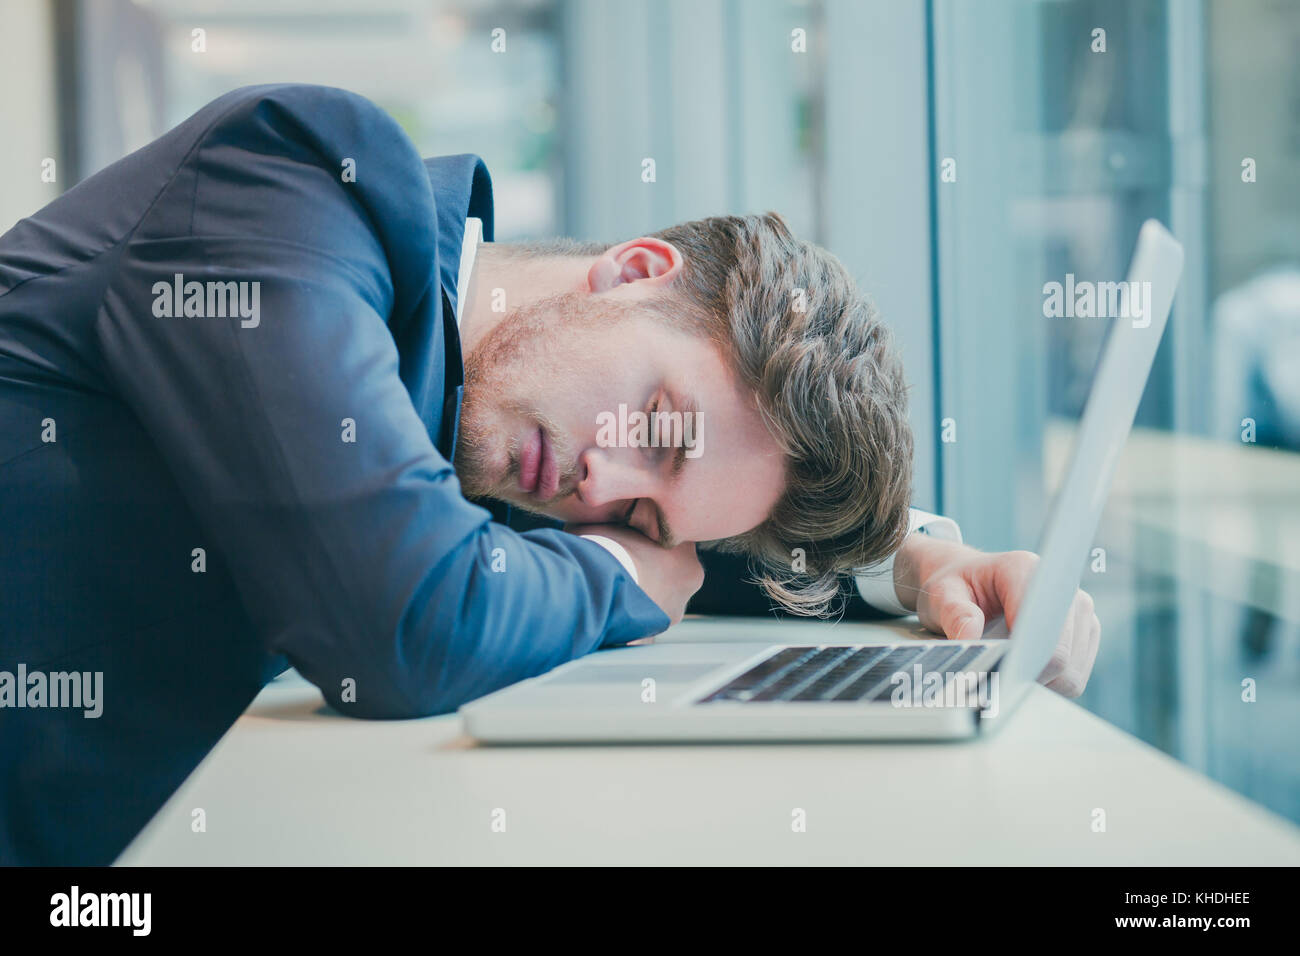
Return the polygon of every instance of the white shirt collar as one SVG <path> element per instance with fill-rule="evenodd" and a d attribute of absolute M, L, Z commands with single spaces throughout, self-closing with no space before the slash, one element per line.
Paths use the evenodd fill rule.
<path fill-rule="evenodd" d="M 482 239 L 482 220 L 476 217 L 468 217 L 466 221 L 457 281 L 456 310 L 456 318 L 459 329 L 462 322 L 462 316 L 469 289 L 469 284 L 475 260 L 477 248 Z"/>

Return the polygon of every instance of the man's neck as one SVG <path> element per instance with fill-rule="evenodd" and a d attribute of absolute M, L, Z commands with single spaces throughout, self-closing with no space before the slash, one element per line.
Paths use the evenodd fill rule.
<path fill-rule="evenodd" d="M 587 275 L 593 259 L 584 256 L 526 257 L 493 243 L 483 243 L 478 247 L 463 304 L 460 331 L 463 353 L 469 355 L 480 345 L 505 316 L 516 309 L 558 294 L 589 290 Z"/>

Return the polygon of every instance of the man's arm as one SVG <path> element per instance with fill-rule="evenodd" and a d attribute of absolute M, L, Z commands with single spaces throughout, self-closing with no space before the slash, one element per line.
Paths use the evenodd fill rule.
<path fill-rule="evenodd" d="M 396 307 L 388 257 L 365 207 L 339 180 L 337 158 L 321 151 L 334 138 L 340 151 L 357 156 L 359 173 L 406 185 L 417 199 L 424 165 L 392 120 L 357 96 L 292 86 L 240 106 L 220 121 L 160 195 L 118 255 L 117 273 L 102 302 L 96 324 L 105 375 L 147 431 L 210 537 L 193 544 L 225 562 L 259 635 L 270 650 L 283 653 L 340 710 L 360 717 L 410 717 L 439 712 L 588 652 L 603 643 L 623 643 L 664 629 L 670 621 L 608 551 L 579 537 L 548 529 L 517 535 L 465 500 L 450 464 L 434 447 L 399 375 L 398 353 L 385 320 Z M 178 273 L 187 281 L 232 283 L 258 302 L 258 316 L 159 315 L 156 303 Z M 411 221 L 408 241 L 417 248 L 433 222 Z"/>

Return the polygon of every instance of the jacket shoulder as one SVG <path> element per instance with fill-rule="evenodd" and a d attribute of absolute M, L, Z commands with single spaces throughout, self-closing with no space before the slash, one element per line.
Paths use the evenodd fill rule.
<path fill-rule="evenodd" d="M 196 115 L 209 114 L 215 119 L 214 126 L 250 119 L 280 128 L 329 129 L 342 133 L 351 128 L 381 127 L 387 132 L 404 136 L 399 125 L 386 111 L 365 96 L 342 88 L 304 83 L 278 83 L 245 86 L 233 90 L 213 100 Z"/>
<path fill-rule="evenodd" d="M 207 105 L 201 135 L 169 187 L 165 203 L 159 203 L 141 229 L 140 238 L 184 236 L 286 241 L 332 255 L 371 275 L 378 287 L 423 288 L 435 270 L 438 216 L 429 176 L 419 152 L 396 120 L 365 96 L 338 88 L 303 84 L 272 84 L 235 89 Z"/>

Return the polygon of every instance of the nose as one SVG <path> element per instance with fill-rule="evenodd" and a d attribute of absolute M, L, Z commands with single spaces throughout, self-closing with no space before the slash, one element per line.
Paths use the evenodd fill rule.
<path fill-rule="evenodd" d="M 656 487 L 656 476 L 646 465 L 638 449 L 593 447 L 587 449 L 578 456 L 578 480 L 576 488 L 577 497 L 586 505 L 594 508 L 616 503 L 625 503 L 641 497 L 653 497 Z"/>

